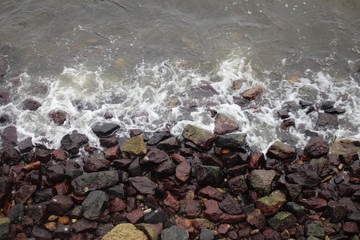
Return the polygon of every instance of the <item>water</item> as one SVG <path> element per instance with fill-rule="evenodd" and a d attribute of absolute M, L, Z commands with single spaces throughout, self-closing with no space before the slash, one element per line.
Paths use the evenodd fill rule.
<path fill-rule="evenodd" d="M 337 138 L 360 138 L 360 73 L 356 73 L 360 65 L 360 2 L 356 0 L 312 0 L 308 1 L 280 0 L 259 1 L 209 0 L 186 1 L 182 0 L 142 0 L 136 1 L 114 0 L 25 0 L 21 1 L 1 0 L 0 5 L 0 60 L 7 66 L 7 74 L 0 79 L 0 92 L 9 92 L 9 100 L 0 106 L 0 113 L 10 115 L 11 123 L 17 126 L 20 138 L 31 136 L 34 142 L 41 141 L 54 148 L 59 147 L 62 136 L 75 129 L 87 135 L 93 144 L 97 144 L 97 139 L 90 130 L 93 123 L 104 121 L 114 122 L 122 126 L 119 135 L 126 136 L 129 129 L 140 128 L 146 131 L 168 129 L 179 136 L 185 124 L 190 123 L 212 130 L 214 125 L 210 110 L 215 110 L 239 121 L 242 131 L 248 133 L 248 141 L 254 149 L 265 150 L 271 142 L 279 139 L 297 147 L 303 147 L 308 140 L 304 130 L 314 131 L 330 140 Z M 339 128 L 320 129 L 316 128 L 317 111 L 306 115 L 306 110 L 300 110 L 290 113 L 296 125 L 286 131 L 280 128 L 281 121 L 276 114 L 286 102 L 304 100 L 319 104 L 325 100 L 335 101 L 337 106 L 347 109 L 346 113 L 339 116 Z M 236 99 L 245 90 L 258 85 L 265 89 L 261 98 L 245 106 L 238 106 Z M 63 126 L 57 126 L 48 118 L 48 113 L 56 109 L 65 110 L 69 118 Z M 28 97 L 43 103 L 36 112 L 22 109 L 22 103 Z M 110 114 L 114 117 L 105 121 L 104 114 Z"/>

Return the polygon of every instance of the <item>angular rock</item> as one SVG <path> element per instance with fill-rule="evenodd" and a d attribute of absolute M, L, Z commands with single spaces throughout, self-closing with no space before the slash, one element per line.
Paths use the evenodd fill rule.
<path fill-rule="evenodd" d="M 214 133 L 220 135 L 233 132 L 239 129 L 239 126 L 237 122 L 231 118 L 225 115 L 221 114 L 217 114 L 215 118 L 215 124 Z"/>
<path fill-rule="evenodd" d="M 281 232 L 293 226 L 297 221 L 296 217 L 290 213 L 288 212 L 278 212 L 271 218 L 270 218 L 268 222 L 270 226 L 274 229 L 279 232 Z"/>
<path fill-rule="evenodd" d="M 61 164 L 54 164 L 56 165 L 48 166 L 46 169 L 46 175 L 48 180 L 55 182 L 62 180 L 64 180 L 63 179 L 65 175 L 65 170 L 63 165 Z"/>
<path fill-rule="evenodd" d="M 328 154 L 329 150 L 329 146 L 327 142 L 325 142 L 322 138 L 318 137 L 314 138 L 312 138 L 307 144 L 304 149 L 304 153 L 310 157 L 313 158 L 318 158 L 327 154 Z"/>
<path fill-rule="evenodd" d="M 114 227 L 112 230 L 102 237 L 103 240 L 117 240 L 121 239 L 132 240 L 148 240 L 147 236 L 141 231 L 136 228 L 133 224 L 127 223 L 121 223 Z"/>
<path fill-rule="evenodd" d="M 359 234 L 360 232 L 358 225 L 356 222 L 346 222 L 343 224 L 343 228 L 344 232 L 352 234 Z"/>
<path fill-rule="evenodd" d="M 142 224 L 137 224 L 136 227 L 140 230 L 144 232 L 148 238 L 148 240 L 158 240 L 159 238 L 158 234 L 159 236 L 161 229 L 162 231 L 162 226 L 160 231 L 159 232 L 156 228 L 157 227 L 151 224 L 141 223 Z M 161 223 L 160 225 L 162 225 Z"/>
<path fill-rule="evenodd" d="M 326 200 L 321 198 L 312 197 L 310 198 L 306 198 L 308 199 L 303 198 L 298 200 L 297 202 L 301 205 L 305 206 L 306 208 L 311 209 L 317 211 L 324 211 L 327 206 L 327 202 Z"/>
<path fill-rule="evenodd" d="M 347 212 L 346 205 L 335 201 L 330 201 L 329 203 L 328 201 L 326 212 L 325 212 L 331 222 L 336 223 L 342 221 L 346 216 Z"/>
<path fill-rule="evenodd" d="M 1 153 L 1 162 L 5 163 L 11 166 L 18 164 L 21 160 L 21 156 L 19 151 L 14 148 L 13 146 L 7 145 L 6 147 L 5 145 Z"/>
<path fill-rule="evenodd" d="M 163 202 L 164 202 L 164 205 L 170 208 L 174 211 L 178 211 L 180 207 L 180 203 L 179 202 L 170 192 L 166 192 L 166 196 Z"/>
<path fill-rule="evenodd" d="M 137 222 L 141 221 L 144 216 L 143 210 L 142 212 L 140 209 L 136 209 L 136 210 L 130 212 L 126 214 L 126 219 L 133 224 L 137 223 Z"/>
<path fill-rule="evenodd" d="M 166 213 L 160 208 L 157 209 L 149 213 L 144 216 L 144 221 L 147 223 L 153 224 L 162 223 L 168 220 L 168 217 Z"/>
<path fill-rule="evenodd" d="M 216 137 L 215 144 L 216 146 L 226 148 L 239 150 L 244 151 L 246 151 L 247 144 L 246 143 L 246 138 L 247 134 L 245 133 L 230 133 Z"/>
<path fill-rule="evenodd" d="M 99 224 L 95 221 L 91 221 L 84 218 L 82 218 L 80 219 L 71 225 L 72 229 L 77 233 L 89 231 L 93 231 L 93 230 L 97 229 L 98 225 Z"/>
<path fill-rule="evenodd" d="M 7 237 L 9 232 L 10 220 L 10 218 L 4 217 L 6 218 L 2 217 L 0 219 L 0 239 L 8 239 Z"/>
<path fill-rule="evenodd" d="M 237 215 L 242 213 L 242 209 L 241 209 L 239 201 L 235 200 L 230 194 L 227 194 L 225 198 L 221 201 L 220 205 L 219 205 L 222 210 L 227 213 L 233 215 Z"/>
<path fill-rule="evenodd" d="M 16 146 L 18 142 L 17 130 L 15 126 L 8 126 L 2 131 L 1 135 L 2 141 L 3 139 L 3 144 L 8 144 L 14 146 Z"/>
<path fill-rule="evenodd" d="M 142 136 L 140 135 L 133 137 L 126 141 L 123 146 L 122 149 L 125 153 L 126 152 L 136 155 L 143 155 L 147 153 L 147 150 Z"/>
<path fill-rule="evenodd" d="M 103 158 L 95 158 L 87 156 L 85 156 L 83 160 L 84 163 L 83 168 L 85 172 L 94 172 L 102 170 L 105 170 L 109 168 L 111 164 L 110 161 L 107 160 Z"/>
<path fill-rule="evenodd" d="M 25 203 L 33 194 L 36 190 L 36 185 L 24 185 L 20 187 L 18 191 L 15 192 L 12 199 L 18 204 L 19 203 Z"/>
<path fill-rule="evenodd" d="M 66 151 L 65 151 L 62 149 L 57 149 L 53 151 L 52 152 L 52 158 L 58 161 L 65 161 L 67 158 L 68 157 Z"/>
<path fill-rule="evenodd" d="M 285 205 L 285 209 L 289 212 L 293 214 L 298 218 L 304 217 L 305 215 L 305 211 L 306 211 L 305 207 L 302 206 L 294 202 L 287 202 Z"/>
<path fill-rule="evenodd" d="M 47 230 L 39 226 L 34 226 L 32 231 L 32 235 L 33 235 L 35 239 L 42 240 L 49 240 L 53 239 L 51 232 L 50 232 Z"/>
<path fill-rule="evenodd" d="M 114 200 L 109 203 L 108 209 L 110 213 L 118 212 L 122 211 L 126 209 L 126 204 L 123 200 L 119 198 L 115 198 Z"/>
<path fill-rule="evenodd" d="M 151 194 L 151 195 L 155 194 L 155 189 L 156 189 L 158 185 L 152 181 L 147 177 L 130 177 L 129 180 L 136 190 L 140 192 L 142 194 Z"/>
<path fill-rule="evenodd" d="M 253 100 L 260 96 L 263 92 L 263 88 L 259 86 L 256 86 L 256 87 L 249 89 L 245 91 L 241 94 L 243 98 L 247 99 L 248 100 Z"/>
<path fill-rule="evenodd" d="M 249 178 L 250 184 L 254 190 L 261 194 L 262 195 L 266 195 L 270 194 L 272 190 L 273 190 L 277 183 L 276 180 L 276 172 L 273 170 L 264 170 L 260 169 L 262 170 L 255 170 L 251 171 Z"/>
<path fill-rule="evenodd" d="M 19 142 L 17 146 L 21 153 L 25 153 L 30 151 L 32 150 L 34 146 L 32 142 L 32 139 L 33 138 L 29 137 Z"/>
<path fill-rule="evenodd" d="M 12 223 L 17 223 L 21 221 L 25 211 L 25 207 L 23 203 L 19 203 L 19 204 L 14 205 L 10 210 L 7 216 L 8 217 L 9 217 Z"/>
<path fill-rule="evenodd" d="M 294 183 L 301 185 L 301 186 L 311 188 L 315 187 L 319 185 L 321 180 L 319 176 L 314 171 L 308 170 L 301 170 L 301 171 L 289 174 L 286 177 L 288 180 Z"/>
<path fill-rule="evenodd" d="M 111 147 L 115 146 L 119 144 L 119 139 L 115 137 L 110 137 L 112 138 L 101 138 L 99 139 L 100 143 L 101 146 L 104 147 L 110 148 Z"/>
<path fill-rule="evenodd" d="M 86 135 L 78 133 L 75 129 L 71 134 L 67 134 L 62 138 L 61 143 L 61 149 L 63 149 L 72 154 L 76 154 L 79 152 L 79 148 L 88 142 L 88 139 Z"/>
<path fill-rule="evenodd" d="M 223 213 L 220 209 L 219 203 L 217 201 L 210 199 L 212 200 L 208 200 L 204 201 L 205 208 L 206 208 L 204 212 L 205 216 L 211 220 L 211 221 L 216 222 L 218 221 Z"/>
<path fill-rule="evenodd" d="M 318 113 L 318 118 L 316 124 L 317 127 L 326 128 L 337 128 L 338 126 L 338 118 L 336 114 L 320 113 Z"/>
<path fill-rule="evenodd" d="M 200 237 L 199 240 L 214 240 L 216 235 L 216 233 L 215 232 L 208 229 L 204 227 L 201 227 Z"/>
<path fill-rule="evenodd" d="M 306 236 L 310 236 L 323 238 L 325 235 L 323 223 L 319 221 L 312 221 L 314 222 L 310 222 L 305 225 L 305 230 Z"/>
<path fill-rule="evenodd" d="M 175 225 L 169 228 L 162 230 L 161 235 L 161 240 L 188 240 L 189 238 L 189 233 L 185 230 Z"/>
<path fill-rule="evenodd" d="M 195 126 L 190 124 L 188 124 L 184 129 L 182 133 L 182 136 L 186 139 L 192 142 L 201 148 L 206 149 L 210 149 L 212 146 L 214 142 L 216 136 L 212 133 L 204 129 Z"/>
<path fill-rule="evenodd" d="M 266 155 L 267 157 L 276 159 L 281 160 L 291 160 L 295 158 L 296 156 L 296 154 L 295 149 L 294 149 L 288 145 L 283 143 L 279 141 L 277 141 L 273 143 L 269 148 Z"/>
<path fill-rule="evenodd" d="M 112 123 L 97 123 L 92 126 L 92 131 L 99 137 L 106 137 L 111 135 L 117 130 L 121 127 L 120 126 L 116 124 Z"/>
<path fill-rule="evenodd" d="M 359 223 L 360 223 L 360 211 L 355 211 L 347 215 L 347 219 L 351 221 L 355 221 Z"/>
<path fill-rule="evenodd" d="M 173 175 L 171 174 L 175 173 L 176 166 L 172 160 L 170 159 L 161 163 L 156 167 L 153 169 L 154 171 L 162 176 Z"/>
<path fill-rule="evenodd" d="M 170 160 L 170 158 L 168 154 L 164 151 L 161 150 L 157 148 L 152 148 L 146 155 L 142 160 L 142 163 L 150 163 L 159 164 L 165 161 Z"/>
<path fill-rule="evenodd" d="M 179 138 L 174 137 L 170 137 L 170 138 L 164 140 L 158 143 L 157 147 L 166 151 L 171 151 L 175 149 L 177 149 L 181 147 L 181 142 L 177 139 Z"/>
<path fill-rule="evenodd" d="M 201 165 L 197 165 L 195 166 L 196 178 L 197 180 L 199 185 L 206 186 L 208 185 L 216 187 L 221 185 L 223 182 L 223 176 L 220 167 L 214 166 Z"/>
<path fill-rule="evenodd" d="M 264 215 L 263 215 L 259 209 L 255 209 L 249 214 L 248 215 L 246 221 L 251 225 L 261 230 L 262 229 L 264 229 L 266 225 L 266 219 Z"/>
<path fill-rule="evenodd" d="M 74 203 L 71 198 L 72 197 L 61 195 L 55 195 L 50 201 L 47 208 L 49 212 L 50 213 L 54 215 L 64 215 L 70 210 L 71 210 L 74 205 Z"/>
<path fill-rule="evenodd" d="M 240 222 L 242 222 L 246 219 L 246 215 L 245 214 L 237 215 L 232 215 L 224 213 L 222 214 L 221 214 L 220 218 L 220 222 L 224 224 L 236 224 Z"/>
<path fill-rule="evenodd" d="M 118 171 L 103 171 L 101 172 L 97 172 L 84 174 L 77 177 L 71 182 L 71 185 L 75 194 L 78 195 L 82 195 L 86 193 L 87 192 L 103 188 L 114 185 L 119 181 Z"/>
<path fill-rule="evenodd" d="M 57 125 L 63 125 L 64 123 L 67 119 L 67 113 L 65 111 L 59 110 L 53 110 L 55 111 L 51 111 L 49 114 L 50 119 Z"/>
<path fill-rule="evenodd" d="M 333 143 L 332 143 L 330 151 L 332 154 L 341 155 L 356 153 L 360 153 L 360 142 L 358 141 L 351 140 L 345 139 L 340 139 L 342 140 L 337 140 Z"/>
<path fill-rule="evenodd" d="M 200 201 L 194 200 L 189 200 L 185 202 L 185 204 L 184 211 L 186 216 L 192 218 L 198 217 L 201 212 L 202 208 L 202 205 Z"/>
<path fill-rule="evenodd" d="M 36 111 L 41 105 L 40 103 L 35 100 L 31 99 L 26 99 L 23 103 L 23 109 L 26 110 Z"/>
<path fill-rule="evenodd" d="M 121 150 L 120 152 L 120 147 L 116 145 L 117 146 L 113 146 L 109 148 L 105 151 L 105 157 L 106 159 L 111 160 L 118 159 L 120 156 Z"/>
<path fill-rule="evenodd" d="M 261 152 L 252 152 L 249 157 L 249 164 L 248 162 L 249 168 L 255 169 L 260 167 L 258 166 L 261 166 L 265 164 L 265 157 L 263 153 Z"/>
<path fill-rule="evenodd" d="M 141 174 L 141 169 L 140 162 L 139 158 L 136 158 L 135 160 L 131 162 L 128 168 L 128 173 L 129 171 L 130 175 L 135 177 L 136 176 L 140 176 Z"/>
<path fill-rule="evenodd" d="M 223 200 L 224 197 L 223 196 L 221 192 L 220 192 L 216 189 L 210 186 L 207 186 L 199 190 L 199 195 L 203 196 L 207 198 L 211 198 L 219 201 Z"/>
<path fill-rule="evenodd" d="M 149 144 L 150 146 L 155 145 L 173 136 L 171 135 L 170 131 L 164 130 L 166 131 L 159 131 L 155 132 L 148 142 L 148 146 Z"/>
<path fill-rule="evenodd" d="M 260 198 L 256 201 L 255 202 L 256 208 L 257 208 L 266 216 L 270 216 L 274 214 L 279 211 L 279 210 L 283 205 L 286 201 L 286 195 L 282 192 L 279 190 L 273 192 L 268 196 L 267 196 Z"/>
<path fill-rule="evenodd" d="M 191 167 L 189 163 L 185 161 L 176 166 L 175 172 L 176 178 L 183 182 L 185 182 L 189 179 L 191 172 Z"/>
<path fill-rule="evenodd" d="M 84 211 L 83 216 L 88 219 L 91 220 L 96 220 L 101 214 L 108 200 L 108 196 L 105 192 L 98 190 L 97 190 L 90 192 L 90 193 L 82 203 L 82 206 Z"/>

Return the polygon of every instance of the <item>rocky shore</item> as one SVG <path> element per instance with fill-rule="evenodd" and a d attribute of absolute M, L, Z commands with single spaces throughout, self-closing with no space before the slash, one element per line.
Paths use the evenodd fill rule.
<path fill-rule="evenodd" d="M 251 239 L 255 240 L 272 239 L 359 239 L 360 201 L 360 141 L 340 140 L 330 143 L 314 135 L 303 149 L 296 149 L 278 140 L 262 152 L 252 151 L 247 145 L 245 133 L 237 132 L 238 127 L 235 121 L 218 113 L 215 118 L 215 128 L 213 133 L 189 124 L 185 127 L 181 136 L 173 136 L 167 131 L 148 134 L 138 130 L 132 130 L 128 139 L 117 138 L 114 134 L 121 127 L 111 123 L 100 123 L 93 126 L 92 130 L 98 136 L 102 149 L 88 145 L 88 137 L 76 131 L 63 136 L 60 149 L 48 149 L 40 143 L 34 146 L 30 138 L 18 142 L 16 126 L 9 125 L 1 132 L 2 142 L 0 176 L 0 239 L 96 239 L 161 240 L 199 239 L 203 240 L 220 239 Z"/>

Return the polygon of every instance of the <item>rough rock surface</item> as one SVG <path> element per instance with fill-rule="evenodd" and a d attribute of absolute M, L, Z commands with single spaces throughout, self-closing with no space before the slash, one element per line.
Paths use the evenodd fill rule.
<path fill-rule="evenodd" d="M 186 139 L 191 141 L 200 147 L 204 149 L 208 149 L 212 147 L 213 143 L 215 140 L 216 135 L 206 130 L 189 124 L 184 129 L 182 133 L 182 136 Z"/>
<path fill-rule="evenodd" d="M 220 135 L 233 132 L 239 129 L 239 126 L 237 122 L 233 119 L 223 114 L 218 114 L 215 118 L 215 124 L 214 133 Z"/>
<path fill-rule="evenodd" d="M 121 239 L 132 240 L 148 240 L 148 239 L 144 232 L 141 231 L 136 228 L 133 224 L 125 223 L 121 223 L 114 227 L 110 232 L 103 236 L 102 240 L 117 240 Z"/>
<path fill-rule="evenodd" d="M 291 147 L 290 146 L 279 141 L 277 141 L 273 143 L 269 148 L 266 155 L 267 157 L 274 158 L 280 160 L 291 160 L 295 158 L 296 154 L 295 150 Z"/>

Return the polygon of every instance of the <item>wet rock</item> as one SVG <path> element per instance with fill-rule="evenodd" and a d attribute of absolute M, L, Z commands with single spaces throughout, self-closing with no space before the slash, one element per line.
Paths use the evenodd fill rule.
<path fill-rule="evenodd" d="M 244 214 L 237 215 L 233 215 L 225 213 L 222 213 L 220 217 L 220 222 L 224 224 L 236 224 L 240 222 L 242 222 L 246 219 L 246 215 Z"/>
<path fill-rule="evenodd" d="M 170 208 L 175 212 L 177 212 L 178 211 L 180 207 L 180 203 L 179 202 L 170 192 L 166 192 L 166 196 L 163 202 L 164 202 L 164 205 Z"/>
<path fill-rule="evenodd" d="M 7 238 L 9 231 L 10 222 L 10 218 L 4 217 L 6 218 L 2 217 L 0 219 L 0 239 L 7 239 Z"/>
<path fill-rule="evenodd" d="M 239 126 L 237 122 L 231 118 L 225 115 L 221 114 L 217 114 L 217 115 L 215 118 L 215 124 L 214 133 L 220 135 L 233 132 L 239 129 Z"/>
<path fill-rule="evenodd" d="M 24 185 L 20 187 L 18 191 L 15 192 L 12 199 L 18 204 L 19 203 L 25 203 L 32 195 L 36 190 L 36 186 L 34 185 Z"/>
<path fill-rule="evenodd" d="M 116 198 L 125 199 L 126 195 L 125 193 L 124 184 L 120 183 L 120 184 L 112 186 L 109 187 L 104 190 L 109 194 L 110 201 Z"/>
<path fill-rule="evenodd" d="M 355 222 L 346 222 L 343 224 L 343 228 L 344 232 L 352 234 L 356 234 L 360 233 L 360 231 L 357 223 Z"/>
<path fill-rule="evenodd" d="M 21 222 L 23 215 L 24 217 L 25 207 L 23 203 L 19 203 L 19 204 L 14 205 L 10 210 L 7 216 L 9 217 L 12 223 L 16 223 Z"/>
<path fill-rule="evenodd" d="M 19 151 L 12 146 L 6 145 L 8 146 L 4 146 L 2 152 L 0 150 L 1 156 L 1 162 L 5 163 L 11 166 L 15 165 L 19 163 L 20 163 L 21 159 L 21 155 Z"/>
<path fill-rule="evenodd" d="M 289 112 L 287 109 L 282 109 L 278 111 L 277 110 L 278 117 L 282 119 L 285 119 L 290 117 Z"/>
<path fill-rule="evenodd" d="M 95 220 L 99 217 L 103 210 L 108 200 L 108 195 L 104 192 L 99 190 L 95 190 L 95 191 L 90 192 L 88 196 L 86 198 L 82 203 L 82 205 L 84 212 L 83 216 L 88 219 L 91 220 Z"/>
<path fill-rule="evenodd" d="M 320 211 L 324 210 L 327 206 L 327 202 L 325 199 L 314 197 L 310 197 L 312 198 L 306 198 L 308 199 L 303 198 L 298 200 L 297 202 L 301 205 L 305 206 L 306 208 L 311 209 L 316 211 Z"/>
<path fill-rule="evenodd" d="M 149 213 L 144 216 L 144 221 L 147 223 L 153 224 L 162 223 L 168 220 L 168 217 L 166 213 L 160 208 L 157 209 Z"/>
<path fill-rule="evenodd" d="M 3 146 L 5 144 L 13 145 L 11 146 L 16 146 L 18 142 L 17 138 L 18 138 L 17 134 L 17 130 L 15 126 L 8 126 L 2 131 L 1 136 L 3 142 Z"/>
<path fill-rule="evenodd" d="M 347 219 L 351 221 L 355 221 L 359 223 L 360 223 L 360 211 L 355 211 L 347 215 Z"/>
<path fill-rule="evenodd" d="M 241 94 L 242 96 L 243 97 L 248 100 L 253 100 L 259 97 L 263 92 L 263 88 L 259 86 L 256 86 L 256 87 L 249 89 L 245 91 Z"/>
<path fill-rule="evenodd" d="M 234 149 L 244 151 L 246 151 L 246 133 L 227 133 L 229 134 L 222 135 L 217 137 L 215 142 L 216 146 L 226 148 Z"/>
<path fill-rule="evenodd" d="M 271 227 L 277 231 L 280 232 L 293 226 L 297 221 L 297 220 L 295 216 L 288 212 L 278 212 L 271 218 L 270 218 L 268 222 Z"/>
<path fill-rule="evenodd" d="M 196 165 L 195 168 L 196 176 L 197 182 L 198 180 L 199 185 L 205 186 L 208 185 L 216 187 L 221 185 L 222 182 L 223 184 L 223 176 L 220 167 L 214 166 L 200 165 Z"/>
<path fill-rule="evenodd" d="M 307 144 L 304 149 L 304 153 L 310 157 L 313 158 L 318 158 L 327 154 L 328 154 L 329 150 L 329 146 L 322 138 L 316 137 L 314 138 L 312 138 Z"/>
<path fill-rule="evenodd" d="M 134 224 L 140 221 L 141 221 L 144 216 L 143 210 L 142 212 L 140 209 L 135 209 L 137 210 L 132 211 L 128 213 L 127 213 L 126 217 L 128 221 Z"/>
<path fill-rule="evenodd" d="M 304 217 L 305 215 L 305 209 L 306 211 L 305 207 L 302 206 L 294 202 L 287 202 L 285 205 L 285 209 L 289 212 L 293 214 L 298 218 Z"/>
<path fill-rule="evenodd" d="M 120 147 L 118 146 L 114 146 L 109 148 L 105 151 L 104 155 L 105 153 L 105 158 L 109 160 L 111 160 L 118 159 L 120 156 L 121 150 L 120 152 Z"/>
<path fill-rule="evenodd" d="M 277 183 L 276 180 L 276 172 L 273 170 L 264 170 L 260 169 L 262 170 L 252 170 L 249 176 L 250 185 L 251 185 L 253 189 L 262 195 L 266 195 L 270 194 L 272 190 L 273 190 Z"/>
<path fill-rule="evenodd" d="M 230 179 L 228 182 L 229 187 L 230 191 L 234 194 L 238 194 L 246 192 L 248 190 L 246 180 L 244 176 L 245 175 L 241 175 Z"/>
<path fill-rule="evenodd" d="M 32 231 L 32 235 L 33 235 L 35 239 L 42 240 L 49 240 L 53 239 L 51 232 L 50 232 L 47 230 L 39 226 L 34 226 Z"/>
<path fill-rule="evenodd" d="M 77 177 L 71 182 L 71 185 L 75 194 L 78 195 L 82 195 L 86 193 L 87 192 L 103 188 L 114 185 L 119 181 L 118 171 L 103 171 L 101 172 L 97 172 L 84 174 Z"/>
<path fill-rule="evenodd" d="M 214 240 L 216 235 L 216 233 L 215 232 L 208 229 L 204 227 L 201 228 L 200 237 L 199 235 L 200 239 L 201 240 Z"/>
<path fill-rule="evenodd" d="M 151 195 L 155 194 L 155 189 L 156 189 L 158 185 L 152 181 L 147 177 L 130 177 L 129 180 L 136 190 L 140 192 L 142 194 L 151 194 Z"/>
<path fill-rule="evenodd" d="M 286 195 L 282 192 L 279 190 L 273 192 L 268 196 L 267 196 L 260 198 L 256 201 L 255 202 L 256 208 L 257 208 L 266 216 L 270 216 L 274 214 L 279 211 L 279 210 L 283 205 L 286 201 Z"/>
<path fill-rule="evenodd" d="M 223 196 L 221 192 L 214 188 L 210 186 L 207 186 L 199 190 L 199 195 L 203 196 L 207 198 L 211 198 L 219 201 L 223 200 Z"/>
<path fill-rule="evenodd" d="M 210 199 L 212 200 L 208 200 L 204 201 L 205 208 L 206 208 L 204 212 L 205 216 L 211 220 L 211 221 L 216 222 L 219 220 L 223 212 L 220 209 L 219 203 L 217 201 Z"/>
<path fill-rule="evenodd" d="M 319 185 L 321 180 L 319 176 L 314 171 L 308 170 L 301 170 L 301 171 L 289 174 L 286 178 L 290 181 L 297 184 L 302 185 L 300 186 L 311 188 L 315 187 Z"/>
<path fill-rule="evenodd" d="M 351 165 L 349 170 L 352 177 L 359 178 L 360 178 L 360 161 L 358 160 L 356 161 Z"/>
<path fill-rule="evenodd" d="M 340 203 L 335 201 L 330 201 L 327 205 L 326 214 L 328 217 L 330 221 L 336 223 L 341 221 L 346 217 L 347 211 L 345 204 Z"/>
<path fill-rule="evenodd" d="M 323 157 L 316 159 L 311 159 L 311 160 L 309 164 L 309 169 L 317 173 L 319 176 L 324 177 L 328 175 L 330 170 L 329 162 L 327 158 Z"/>
<path fill-rule="evenodd" d="M 194 200 L 187 200 L 185 203 L 184 211 L 186 216 L 189 217 L 193 218 L 198 217 L 201 212 L 202 208 L 202 205 L 200 201 Z"/>
<path fill-rule="evenodd" d="M 48 205 L 48 209 L 49 213 L 56 215 L 64 215 L 70 210 L 71 210 L 74 205 L 74 203 L 71 198 L 72 197 L 61 195 L 55 195 L 50 201 Z"/>
<path fill-rule="evenodd" d="M 235 200 L 229 193 L 221 202 L 220 205 L 219 205 L 222 210 L 227 213 L 233 215 L 241 214 L 242 213 L 242 209 L 241 209 L 239 201 Z"/>
<path fill-rule="evenodd" d="M 337 128 L 338 126 L 338 119 L 337 115 L 333 114 L 323 113 L 318 113 L 318 118 L 316 124 L 317 127 L 325 128 L 323 127 Z"/>
<path fill-rule="evenodd" d="M 343 140 L 337 140 L 331 145 L 331 149 L 330 151 L 332 154 L 341 155 L 356 153 L 360 153 L 360 142 L 346 139 L 341 139 Z"/>
<path fill-rule="evenodd" d="M 80 219 L 71 225 L 72 229 L 77 233 L 89 231 L 93 231 L 93 230 L 97 229 L 98 225 L 99 224 L 95 221 L 91 221 L 87 219 L 83 218 Z"/>
<path fill-rule="evenodd" d="M 150 139 L 149 138 L 148 145 L 153 146 L 151 145 L 155 145 L 159 143 L 164 140 L 169 138 L 173 136 L 171 135 L 170 131 L 157 131 L 157 133 L 156 131 Z"/>
<path fill-rule="evenodd" d="M 323 110 L 329 109 L 334 107 L 335 102 L 331 101 L 325 101 L 320 104 L 320 109 Z"/>
<path fill-rule="evenodd" d="M 192 142 L 201 148 L 206 149 L 210 149 L 212 146 L 214 142 L 216 136 L 212 133 L 204 129 L 202 129 L 193 125 L 189 124 L 183 129 L 182 136 L 186 139 Z"/>
<path fill-rule="evenodd" d="M 112 138 L 100 138 L 100 144 L 102 147 L 106 147 L 109 148 L 115 146 L 119 144 L 119 139 L 115 137 L 110 137 Z"/>
<path fill-rule="evenodd" d="M 325 110 L 324 112 L 328 114 L 342 114 L 346 112 L 346 110 L 342 108 L 337 107 L 335 108 L 330 108 Z"/>
<path fill-rule="evenodd" d="M 163 176 L 171 175 L 176 172 L 175 171 L 176 167 L 177 167 L 171 159 L 170 159 L 161 163 L 156 167 L 154 168 L 154 172 L 155 172 Z"/>
<path fill-rule="evenodd" d="M 62 180 L 65 174 L 65 170 L 63 166 L 64 165 L 58 164 L 54 164 L 56 165 L 48 166 L 46 169 L 46 173 L 47 179 L 56 182 Z"/>
<path fill-rule="evenodd" d="M 248 162 L 249 168 L 255 169 L 260 167 L 258 166 L 261 166 L 265 164 L 265 157 L 263 153 L 261 152 L 252 152 L 249 157 L 249 164 Z"/>
<path fill-rule="evenodd" d="M 294 149 L 288 145 L 283 143 L 279 141 L 277 141 L 273 143 L 269 148 L 266 155 L 267 157 L 276 159 L 281 160 L 291 160 L 295 158 L 296 156 L 296 154 L 295 149 Z"/>
<path fill-rule="evenodd" d="M 120 239 L 133 240 L 148 240 L 148 239 L 144 233 L 136 228 L 133 224 L 125 223 L 121 223 L 116 226 L 109 232 L 105 235 L 104 235 L 102 239 L 105 240 L 116 240 Z"/>
<path fill-rule="evenodd" d="M 109 168 L 111 163 L 107 160 L 103 158 L 95 158 L 86 156 L 83 160 L 84 163 L 83 168 L 85 172 L 95 172 L 100 170 L 104 170 Z"/>
<path fill-rule="evenodd" d="M 32 197 L 35 203 L 41 203 L 39 202 L 49 201 L 53 198 L 55 194 L 54 193 L 54 189 L 52 188 L 47 188 L 45 189 L 39 190 L 34 193 Z"/>
<path fill-rule="evenodd" d="M 92 126 L 92 131 L 99 137 L 106 137 L 111 135 L 117 130 L 121 127 L 120 126 L 116 124 L 112 123 L 97 123 Z"/>
<path fill-rule="evenodd" d="M 67 113 L 65 111 L 59 110 L 54 110 L 53 112 L 52 110 L 49 114 L 50 119 L 57 125 L 63 125 L 67 119 Z"/>
<path fill-rule="evenodd" d="M 146 154 L 147 155 L 143 158 L 142 163 L 150 163 L 159 164 L 165 161 L 170 160 L 170 158 L 168 154 L 164 151 L 161 150 L 157 148 L 153 148 Z"/>
<path fill-rule="evenodd" d="M 7 114 L 1 114 L 0 117 L 0 124 L 5 124 L 10 123 L 11 119 L 10 121 L 10 116 Z M 0 106 L 1 104 L 1 91 L 0 93 Z"/>
<path fill-rule="evenodd" d="M 68 157 L 66 151 L 62 149 L 57 149 L 53 151 L 52 150 L 51 156 L 52 154 L 52 158 L 58 161 L 65 161 L 67 158 Z"/>
<path fill-rule="evenodd" d="M 125 153 L 126 152 L 136 155 L 143 155 L 147 153 L 147 150 L 142 136 L 140 135 L 133 137 L 126 141 L 123 146 L 122 149 Z"/>
<path fill-rule="evenodd" d="M 189 239 L 189 233 L 185 230 L 175 225 L 169 228 L 162 230 L 161 235 L 161 239 L 164 240 L 185 240 Z"/>
<path fill-rule="evenodd" d="M 185 161 L 176 166 L 175 172 L 176 178 L 183 182 L 185 182 L 189 179 L 191 171 L 191 167 L 189 163 Z"/>
<path fill-rule="evenodd" d="M 135 177 L 136 176 L 140 176 L 141 174 L 141 169 L 140 162 L 139 158 L 137 158 L 133 161 L 132 161 L 128 168 L 128 173 L 129 171 L 130 175 Z"/>
<path fill-rule="evenodd" d="M 133 161 L 130 159 L 117 159 L 112 161 L 112 166 L 115 168 L 119 168 L 124 169 L 128 167 Z"/>
<path fill-rule="evenodd" d="M 173 151 L 171 150 L 177 149 L 181 147 L 181 142 L 177 139 L 179 138 L 174 137 L 170 137 L 170 138 L 164 140 L 158 143 L 157 147 L 164 150 L 169 151 Z"/>
<path fill-rule="evenodd" d="M 31 99 L 26 99 L 23 103 L 23 109 L 26 110 L 36 111 L 41 105 L 40 103 L 35 100 Z"/>
<path fill-rule="evenodd" d="M 251 225 L 259 229 L 264 229 L 266 225 L 266 219 L 264 215 L 263 215 L 259 209 L 255 209 L 249 214 L 248 215 L 246 221 Z"/>
<path fill-rule="evenodd" d="M 72 154 L 76 154 L 79 152 L 79 148 L 88 142 L 88 139 L 86 135 L 78 133 L 75 129 L 71 134 L 67 134 L 62 138 L 61 143 L 61 149 L 63 149 L 68 152 Z"/>
<path fill-rule="evenodd" d="M 325 235 L 323 223 L 319 221 L 312 221 L 314 222 L 307 223 L 305 226 L 305 228 L 306 236 L 310 236 L 323 238 Z"/>

